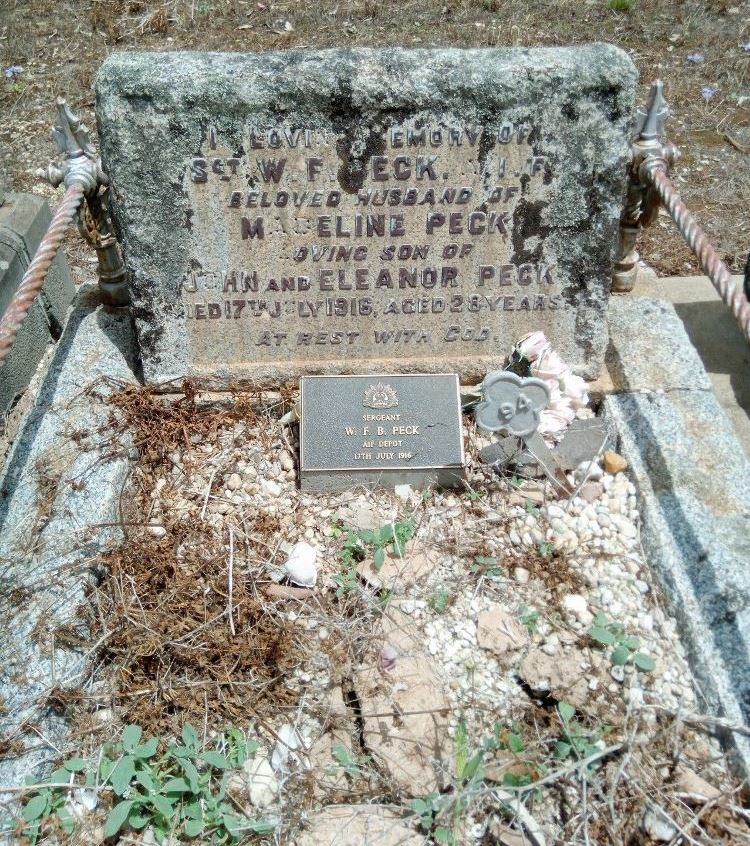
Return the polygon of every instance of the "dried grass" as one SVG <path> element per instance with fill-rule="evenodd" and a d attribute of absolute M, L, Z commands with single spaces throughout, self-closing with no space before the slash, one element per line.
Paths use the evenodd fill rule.
<path fill-rule="evenodd" d="M 314 652 L 325 651 L 337 677 L 345 675 L 360 642 L 367 638 L 368 619 L 377 612 L 356 595 L 341 603 L 326 595 L 310 597 L 311 610 L 332 633 L 324 645 L 289 619 L 287 601 L 270 602 L 263 588 L 271 583 L 263 573 L 266 563 L 281 563 L 278 552 L 281 524 L 277 515 L 260 511 L 242 516 L 229 532 L 214 520 L 203 519 L 210 490 L 200 491 L 188 515 L 166 508 L 158 523 L 165 531 L 164 537 L 154 537 L 146 523 L 157 479 L 170 476 L 175 450 L 182 451 L 181 469 L 189 478 L 200 462 L 191 445 L 196 434 L 202 443 L 215 444 L 240 421 L 257 433 L 257 442 L 245 446 L 266 452 L 278 433 L 277 417 L 290 407 L 290 391 L 275 393 L 233 391 L 230 402 L 202 403 L 188 382 L 178 398 L 159 395 L 147 388 L 123 390 L 113 394 L 111 424 L 128 428 L 140 456 L 133 482 L 137 493 L 130 504 L 133 519 L 124 522 L 125 541 L 104 560 L 107 575 L 92 603 L 92 640 L 102 640 L 99 659 L 112 675 L 113 698 L 122 720 L 137 723 L 156 736 L 178 732 L 185 720 L 217 729 L 228 724 L 247 725 L 250 720 L 277 717 L 280 710 L 297 707 L 300 691 L 287 683 L 293 671 L 308 664 Z"/>

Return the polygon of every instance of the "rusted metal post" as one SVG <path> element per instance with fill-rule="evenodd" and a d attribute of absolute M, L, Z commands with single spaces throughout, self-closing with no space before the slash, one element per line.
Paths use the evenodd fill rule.
<path fill-rule="evenodd" d="M 86 203 L 79 209 L 78 228 L 85 240 L 95 248 L 98 260 L 99 284 L 103 302 L 112 306 L 123 306 L 129 303 L 124 267 L 115 238 L 111 231 L 108 214 L 109 179 L 102 169 L 101 164 L 90 144 L 88 128 L 70 110 L 63 98 L 57 98 L 58 121 L 52 133 L 62 157 L 61 164 L 50 163 L 47 173 L 48 179 L 54 187 L 63 182 L 66 186 L 79 181 L 86 186 Z"/>
<path fill-rule="evenodd" d="M 646 109 L 639 109 L 638 116 L 637 134 L 631 145 L 631 161 L 628 173 L 628 183 L 626 200 L 620 223 L 619 239 L 613 274 L 612 287 L 613 292 L 626 292 L 632 290 L 637 277 L 639 256 L 635 248 L 639 230 L 649 225 L 657 218 L 659 207 L 659 198 L 650 185 L 648 174 L 642 172 L 641 167 L 644 161 L 663 161 L 667 170 L 679 156 L 675 146 L 662 143 L 665 121 L 669 114 L 668 106 L 663 95 L 663 83 L 659 79 L 652 84 Z"/>
<path fill-rule="evenodd" d="M 746 338 L 750 341 L 750 305 L 741 287 L 733 283 L 728 269 L 709 242 L 704 232 L 683 202 L 669 176 L 669 170 L 680 154 L 674 146 L 663 141 L 664 125 L 669 112 L 663 93 L 663 83 L 659 79 L 652 84 L 646 109 L 639 111 L 640 118 L 637 137 L 632 143 L 627 196 L 621 220 L 618 247 L 614 268 L 612 288 L 613 292 L 626 292 L 632 290 L 638 271 L 638 253 L 634 250 L 638 231 L 654 222 L 662 204 L 677 226 L 682 236 L 696 255 L 702 268 L 725 303 L 730 307 Z"/>

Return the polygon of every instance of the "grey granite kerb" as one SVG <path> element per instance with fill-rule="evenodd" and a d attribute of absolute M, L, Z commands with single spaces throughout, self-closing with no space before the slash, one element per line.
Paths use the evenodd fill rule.
<path fill-rule="evenodd" d="M 110 311 L 100 306 L 96 285 L 86 285 L 80 290 L 54 356 L 0 475 L 0 686 L 0 735 L 19 742 L 24 752 L 0 759 L 0 785 L 22 784 L 26 774 L 44 775 L 58 754 L 50 744 L 60 745 L 68 729 L 67 721 L 45 702 L 53 687 L 79 688 L 89 666 L 92 643 L 86 643 L 86 624 L 77 612 L 86 604 L 86 591 L 101 575 L 100 555 L 122 540 L 120 498 L 129 473 L 128 436 L 112 430 L 113 409 L 105 397 L 118 387 L 138 384 L 134 374 L 136 353 L 130 316 L 123 310 Z M 66 625 L 79 631 L 86 645 L 78 650 L 55 641 L 55 631 Z M 27 721 L 39 728 L 47 742 L 20 727 Z"/>
<path fill-rule="evenodd" d="M 611 301 L 608 364 L 619 392 L 605 398 L 605 412 L 613 422 L 639 491 L 642 522 L 642 539 L 650 562 L 666 593 L 707 709 L 737 724 L 750 724 L 750 476 L 750 463 L 715 397 L 702 364 L 671 304 L 640 297 L 616 297 Z M 726 738 L 737 749 L 736 766 L 746 777 L 750 772 L 750 742 L 737 734 Z"/>

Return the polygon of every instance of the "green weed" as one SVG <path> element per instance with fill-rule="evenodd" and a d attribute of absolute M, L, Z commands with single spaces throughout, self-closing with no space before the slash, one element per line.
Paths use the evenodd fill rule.
<path fill-rule="evenodd" d="M 115 803 L 109 812 L 104 827 L 105 837 L 112 838 L 122 830 L 140 831 L 150 825 L 159 844 L 171 834 L 221 846 L 235 842 L 249 833 L 269 833 L 275 829 L 275 822 L 242 818 L 225 796 L 229 770 L 239 767 L 254 754 L 258 747 L 237 729 L 230 729 L 220 741 L 222 752 L 215 748 L 204 748 L 195 729 L 186 723 L 180 741 L 169 743 L 165 752 L 160 754 L 158 738 L 151 738 L 142 743 L 142 729 L 135 724 L 124 728 L 121 740 L 105 744 L 96 765 L 79 758 L 71 758 L 44 783 L 57 786 L 41 788 L 30 797 L 23 808 L 24 834 L 33 846 L 38 840 L 45 819 L 55 817 L 65 833 L 72 834 L 76 824 L 66 806 L 72 783 L 99 792 L 106 789 L 115 795 Z"/>
<path fill-rule="evenodd" d="M 646 653 L 640 651 L 640 641 L 637 637 L 627 635 L 622 624 L 609 620 L 603 612 L 599 612 L 594 619 L 593 625 L 589 628 L 587 633 L 590 638 L 605 647 L 613 647 L 609 657 L 614 666 L 623 666 L 631 661 L 639 670 L 650 672 L 655 669 L 654 659 Z"/>

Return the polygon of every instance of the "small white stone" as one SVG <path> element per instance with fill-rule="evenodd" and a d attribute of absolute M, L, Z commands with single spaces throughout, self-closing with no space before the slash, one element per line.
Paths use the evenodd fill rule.
<path fill-rule="evenodd" d="M 550 634 L 540 648 L 546 654 L 551 656 L 557 654 L 559 647 L 559 637 L 555 634 Z"/>
<path fill-rule="evenodd" d="M 239 490 L 242 486 L 242 480 L 241 476 L 237 473 L 232 473 L 229 477 L 227 481 L 227 487 L 230 491 L 234 491 Z"/>
<path fill-rule="evenodd" d="M 288 772 L 287 764 L 292 753 L 300 747 L 302 741 L 296 729 L 291 724 L 283 724 L 277 732 L 278 740 L 273 749 L 271 760 L 271 767 L 274 773 L 278 773 L 281 771 Z"/>
<path fill-rule="evenodd" d="M 148 531 L 153 537 L 157 538 L 161 538 L 166 536 L 167 532 L 166 528 L 161 525 L 157 524 L 153 524 L 148 527 Z"/>
<path fill-rule="evenodd" d="M 317 556 L 317 550 L 306 542 L 299 542 L 292 547 L 287 561 L 284 566 L 286 574 L 293 584 L 304 587 L 311 587 L 315 585 L 317 580 L 317 570 L 315 563 Z"/>
<path fill-rule="evenodd" d="M 662 814 L 653 808 L 649 808 L 645 813 L 642 822 L 642 827 L 644 831 L 653 840 L 659 842 L 671 842 L 678 833 L 678 831 L 670 821 Z"/>
<path fill-rule="evenodd" d="M 72 791 L 72 797 L 73 801 L 87 811 L 92 811 L 97 807 L 98 801 L 97 793 L 95 789 L 90 789 L 83 788 Z"/>
<path fill-rule="evenodd" d="M 255 807 L 263 808 L 273 803 L 278 791 L 278 783 L 271 765 L 265 757 L 260 756 L 245 762 L 243 767 L 246 777 L 250 801 Z"/>
<path fill-rule="evenodd" d="M 636 687 L 631 687 L 627 693 L 627 698 L 630 705 L 635 708 L 639 708 L 643 706 L 644 702 L 644 698 L 643 689 Z"/>
<path fill-rule="evenodd" d="M 577 466 L 574 472 L 575 478 L 579 481 L 585 478 L 591 481 L 599 481 L 602 479 L 603 473 L 602 469 L 598 463 L 593 461 L 584 461 Z"/>
<path fill-rule="evenodd" d="M 588 607 L 588 603 L 585 597 L 579 594 L 569 594 L 562 599 L 562 607 L 569 612 L 584 625 L 589 625 L 593 620 L 593 616 Z"/>
<path fill-rule="evenodd" d="M 516 582 L 520 584 L 528 584 L 530 575 L 528 570 L 522 567 L 516 567 L 513 571 L 513 575 Z"/>
<path fill-rule="evenodd" d="M 395 495 L 400 499 L 405 502 L 409 502 L 411 499 L 413 494 L 413 490 L 410 485 L 406 484 L 396 485 L 394 491 Z"/>
<path fill-rule="evenodd" d="M 287 452 L 283 452 L 279 459 L 280 466 L 282 470 L 287 471 L 294 470 L 294 461 L 291 455 Z"/>
<path fill-rule="evenodd" d="M 613 665 L 610 670 L 610 674 L 613 679 L 619 683 L 623 683 L 625 675 L 624 667 L 617 665 Z"/>
<path fill-rule="evenodd" d="M 273 497 L 278 497 L 281 495 L 282 491 L 281 485 L 277 482 L 272 480 L 265 480 L 262 484 L 262 490 L 269 495 Z"/>

